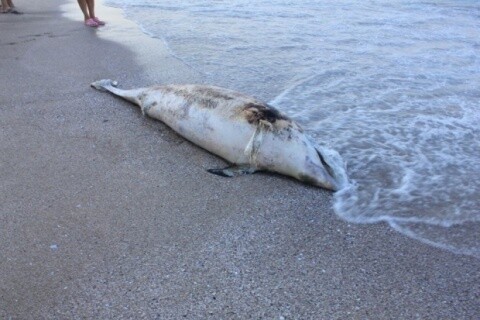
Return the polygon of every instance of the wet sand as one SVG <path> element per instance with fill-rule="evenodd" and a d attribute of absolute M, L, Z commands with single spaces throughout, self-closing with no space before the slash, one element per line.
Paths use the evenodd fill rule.
<path fill-rule="evenodd" d="M 404 237 L 383 224 L 355 225 L 339 220 L 331 208 L 331 193 L 276 175 L 263 174 L 227 179 L 207 173 L 205 169 L 224 166 L 223 161 L 186 141 L 159 122 L 143 117 L 137 108 L 126 102 L 90 88 L 89 83 L 100 78 L 115 78 L 125 88 L 149 85 L 153 81 L 169 83 L 202 82 L 201 78 L 170 56 L 164 47 L 149 50 L 153 44 L 130 29 L 119 30 L 119 20 L 98 31 L 82 26 L 80 9 L 77 21 L 63 18 L 60 8 L 64 1 L 35 1 L 17 0 L 16 4 L 23 15 L 1 15 L 0 108 L 0 242 L 0 319 L 377 319 L 474 319 L 480 315 L 480 261 L 472 257 L 453 254 Z M 126 47 L 107 39 L 123 36 L 126 44 L 145 43 L 147 55 L 135 54 Z M 113 10 L 97 6 L 98 15 L 109 21 L 102 11 Z M 145 71 L 147 67 L 155 68 L 155 73 Z"/>

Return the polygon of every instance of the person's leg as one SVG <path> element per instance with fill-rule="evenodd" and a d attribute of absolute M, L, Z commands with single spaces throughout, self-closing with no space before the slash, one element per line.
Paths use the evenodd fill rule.
<path fill-rule="evenodd" d="M 7 5 L 11 8 L 14 8 L 15 7 L 12 1 L 13 0 L 5 0 L 7 1 Z"/>
<path fill-rule="evenodd" d="M 95 0 L 86 0 L 88 9 L 90 14 L 90 18 L 94 20 L 99 26 L 101 26 L 105 25 L 105 22 L 97 18 L 95 14 Z"/>
<path fill-rule="evenodd" d="M 95 18 L 95 11 L 94 7 L 95 5 L 94 0 L 85 0 L 87 8 L 88 8 L 89 16 L 89 18 Z"/>
<path fill-rule="evenodd" d="M 84 15 L 84 24 L 90 27 L 98 27 L 100 24 L 95 20 L 94 19 L 93 0 L 77 0 L 82 11 Z"/>
<path fill-rule="evenodd" d="M 2 7 L 1 12 L 4 13 L 8 12 L 10 9 L 9 5 L 8 4 L 7 0 L 1 0 Z"/>
<path fill-rule="evenodd" d="M 78 0 L 78 3 L 82 12 L 84 15 L 84 20 L 86 21 L 91 18 L 90 17 L 89 11 L 87 5 L 87 1 L 85 0 Z M 7 0 L 3 0 L 1 1 L 5 1 Z"/>

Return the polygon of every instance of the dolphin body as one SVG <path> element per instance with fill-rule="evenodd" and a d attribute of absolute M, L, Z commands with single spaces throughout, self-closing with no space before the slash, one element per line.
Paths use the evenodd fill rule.
<path fill-rule="evenodd" d="M 213 86 L 197 85 L 164 85 L 126 90 L 118 89 L 115 81 L 104 79 L 92 83 L 91 86 L 102 91 L 106 91 L 132 102 L 141 108 L 142 113 L 165 123 L 180 135 L 232 164 L 224 169 L 209 169 L 208 171 L 215 174 L 228 177 L 260 171 L 270 171 L 293 177 L 305 183 L 335 191 L 344 188 L 348 183 L 344 162 L 337 152 L 316 145 L 297 123 L 271 106 L 254 98 L 232 90 Z"/>

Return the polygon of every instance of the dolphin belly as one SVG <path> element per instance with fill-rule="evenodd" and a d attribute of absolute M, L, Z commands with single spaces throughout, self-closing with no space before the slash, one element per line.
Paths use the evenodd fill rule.
<path fill-rule="evenodd" d="M 236 121 L 209 109 L 192 106 L 188 107 L 188 114 L 183 111 L 179 113 L 178 110 L 182 110 L 185 106 L 172 105 L 170 101 L 166 101 L 166 105 L 158 105 L 149 109 L 146 113 L 151 117 L 160 120 L 166 124 L 179 134 L 193 143 L 217 155 L 234 164 L 245 164 L 249 162 L 249 157 L 244 153 L 248 143 L 256 129 L 246 121 L 242 122 Z"/>

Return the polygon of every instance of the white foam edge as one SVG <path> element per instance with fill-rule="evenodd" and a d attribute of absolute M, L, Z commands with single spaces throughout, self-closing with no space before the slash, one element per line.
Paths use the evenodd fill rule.
<path fill-rule="evenodd" d="M 409 229 L 410 228 L 400 226 L 396 221 L 390 219 L 390 221 L 384 220 L 389 223 L 390 227 L 396 231 L 402 234 L 420 242 L 440 249 L 446 250 L 455 254 L 468 255 L 480 259 L 480 249 L 459 248 L 455 246 L 437 242 L 418 235 L 414 232 Z"/>

